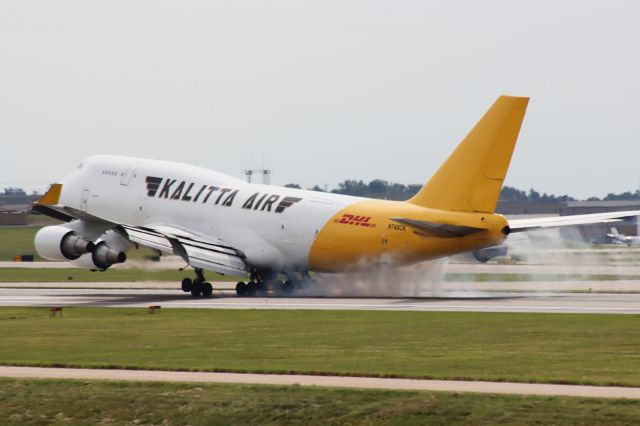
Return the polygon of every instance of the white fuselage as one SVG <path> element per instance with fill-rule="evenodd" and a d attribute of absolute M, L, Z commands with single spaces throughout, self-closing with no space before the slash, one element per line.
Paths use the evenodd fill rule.
<path fill-rule="evenodd" d="M 248 183 L 236 178 L 199 167 L 185 164 L 120 156 L 93 156 L 84 160 L 76 170 L 61 181 L 64 189 L 61 195 L 61 203 L 109 221 L 125 225 L 155 227 L 167 225 L 223 242 L 242 251 L 250 264 L 256 267 L 305 270 L 308 266 L 310 247 L 319 231 L 337 212 L 359 200 L 357 197 Z"/>

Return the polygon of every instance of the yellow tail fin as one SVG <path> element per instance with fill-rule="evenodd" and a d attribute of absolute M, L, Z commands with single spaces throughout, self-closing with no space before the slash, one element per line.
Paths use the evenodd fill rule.
<path fill-rule="evenodd" d="M 444 210 L 493 213 L 495 209 L 525 113 L 529 98 L 523 97 L 500 96 L 435 174 L 415 196 L 407 202 L 425 207 Z"/>

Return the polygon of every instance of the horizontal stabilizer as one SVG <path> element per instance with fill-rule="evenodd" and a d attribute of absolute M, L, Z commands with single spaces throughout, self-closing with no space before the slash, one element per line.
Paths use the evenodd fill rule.
<path fill-rule="evenodd" d="M 466 236 L 478 232 L 487 230 L 486 229 L 459 225 L 454 225 L 417 220 L 400 218 L 391 218 L 393 221 L 404 224 L 437 237 L 446 238 L 453 238 Z"/>
<path fill-rule="evenodd" d="M 614 222 L 632 218 L 640 215 L 640 209 L 633 211 L 627 211 L 600 213 L 579 215 L 562 216 L 509 220 L 509 225 L 511 232 L 522 232 L 535 230 L 539 229 L 554 228 L 566 226 L 573 226 L 590 224 Z"/>

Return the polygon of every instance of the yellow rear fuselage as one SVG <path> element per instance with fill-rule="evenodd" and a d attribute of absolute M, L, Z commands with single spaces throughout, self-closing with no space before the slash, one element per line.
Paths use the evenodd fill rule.
<path fill-rule="evenodd" d="M 504 240 L 507 221 L 502 215 L 489 213 L 454 212 L 431 209 L 404 202 L 380 200 L 363 200 L 347 207 L 336 214 L 319 232 L 311 247 L 309 258 L 309 265 L 311 270 L 326 272 L 338 272 L 346 269 L 364 267 L 385 263 L 399 266 L 453 254 L 492 246 L 500 243 Z M 458 237 L 442 237 L 416 227 L 401 223 L 392 219 L 397 217 L 419 221 L 484 229 L 469 235 Z"/>

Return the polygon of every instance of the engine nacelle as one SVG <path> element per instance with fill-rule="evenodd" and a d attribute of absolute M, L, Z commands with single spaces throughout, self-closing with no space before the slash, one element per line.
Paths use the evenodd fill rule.
<path fill-rule="evenodd" d="M 496 246 L 483 249 L 476 250 L 472 252 L 473 256 L 478 262 L 485 263 L 495 257 L 502 256 L 506 256 L 509 248 L 504 245 L 499 245 L 501 246 Z"/>
<path fill-rule="evenodd" d="M 111 266 L 117 263 L 122 263 L 126 261 L 126 253 L 115 249 L 108 245 L 106 241 L 102 241 L 97 243 L 92 253 L 88 253 L 73 261 L 72 263 L 76 266 L 96 271 L 103 271 L 107 269 Z"/>
<path fill-rule="evenodd" d="M 57 225 L 55 226 L 48 226 L 41 229 L 37 232 L 34 241 L 34 245 L 37 252 L 42 258 L 55 261 L 74 260 L 79 258 L 84 254 L 93 252 L 95 248 L 95 244 L 64 225 Z"/>
<path fill-rule="evenodd" d="M 102 234 L 95 244 L 95 249 L 90 253 L 82 256 L 72 262 L 75 266 L 86 268 L 93 270 L 103 271 L 115 264 L 125 262 L 127 258 L 126 251 L 134 247 L 134 244 L 116 230 L 112 229 Z"/>

